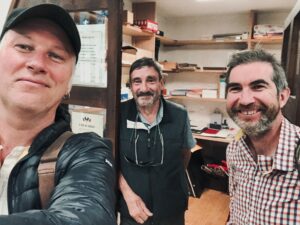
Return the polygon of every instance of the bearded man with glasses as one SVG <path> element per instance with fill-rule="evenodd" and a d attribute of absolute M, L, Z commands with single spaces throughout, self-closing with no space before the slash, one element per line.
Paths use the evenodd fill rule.
<path fill-rule="evenodd" d="M 187 112 L 183 107 L 165 100 L 161 94 L 164 87 L 160 66 L 151 58 L 143 58 L 134 62 L 131 67 L 129 73 L 130 74 L 129 81 L 131 90 L 134 98 L 121 104 L 120 150 L 121 173 L 119 179 L 119 187 L 121 194 L 119 205 L 119 209 L 121 217 L 121 225 L 134 225 L 138 224 L 155 225 L 184 225 L 184 213 L 187 208 L 188 200 L 188 187 L 185 176 L 185 170 L 188 164 L 191 154 L 191 150 L 195 145 L 195 141 L 192 135 Z"/>

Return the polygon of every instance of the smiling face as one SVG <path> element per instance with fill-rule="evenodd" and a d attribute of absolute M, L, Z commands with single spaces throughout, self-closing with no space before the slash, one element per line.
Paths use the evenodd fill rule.
<path fill-rule="evenodd" d="M 241 128 L 247 135 L 255 137 L 264 134 L 271 128 L 274 121 L 280 121 L 281 117 L 281 109 L 285 104 L 289 96 L 289 90 L 285 89 L 278 93 L 275 85 L 272 79 L 273 73 L 272 67 L 269 63 L 263 62 L 253 62 L 239 65 L 232 69 L 229 78 L 227 96 L 227 111 L 230 116 Z"/>
<path fill-rule="evenodd" d="M 160 96 L 163 89 L 163 81 L 159 79 L 159 75 L 157 71 L 152 67 L 144 66 L 144 67 L 137 69 L 134 70 L 131 74 L 131 90 L 134 98 L 138 107 L 151 107 L 159 103 Z"/>
<path fill-rule="evenodd" d="M 69 91 L 69 84 L 75 65 L 75 56 L 66 35 L 62 29 L 51 21 L 44 19 L 33 19 L 25 21 L 18 25 L 13 29 L 6 32 L 0 44 L 0 104 L 5 107 L 20 110 L 24 110 L 36 112 L 54 112 L 61 101 L 62 97 Z"/>

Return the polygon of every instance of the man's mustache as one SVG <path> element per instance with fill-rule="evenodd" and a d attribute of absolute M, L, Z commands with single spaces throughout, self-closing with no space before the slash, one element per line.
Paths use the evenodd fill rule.
<path fill-rule="evenodd" d="M 137 93 L 137 97 L 148 96 L 153 96 L 153 93 L 149 91 L 147 92 L 141 92 Z"/>

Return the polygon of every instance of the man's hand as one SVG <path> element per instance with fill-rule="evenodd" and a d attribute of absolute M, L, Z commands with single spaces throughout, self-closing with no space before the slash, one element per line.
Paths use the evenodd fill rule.
<path fill-rule="evenodd" d="M 149 217 L 153 215 L 151 211 L 147 208 L 144 202 L 130 187 L 125 179 L 122 174 L 120 174 L 119 181 L 119 187 L 123 195 L 123 196 L 128 208 L 130 216 L 138 223 L 143 224 Z"/>
<path fill-rule="evenodd" d="M 133 192 L 131 192 L 130 195 L 124 196 L 129 212 L 130 216 L 138 223 L 143 224 L 149 217 L 153 215 L 150 211 L 146 206 L 142 199 L 137 195 Z"/>

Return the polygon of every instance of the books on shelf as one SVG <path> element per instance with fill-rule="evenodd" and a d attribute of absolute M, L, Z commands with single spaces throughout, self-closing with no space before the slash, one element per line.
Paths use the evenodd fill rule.
<path fill-rule="evenodd" d="M 211 71 L 209 70 L 218 71 L 216 70 L 222 71 L 226 71 L 227 69 L 227 67 L 213 66 L 203 66 L 202 68 L 203 70 L 207 70 Z"/>
<path fill-rule="evenodd" d="M 195 98 L 206 98 L 204 99 L 211 98 L 218 98 L 218 93 L 217 89 L 174 89 L 169 91 L 170 96 L 183 96 Z"/>
<path fill-rule="evenodd" d="M 238 33 L 231 33 L 219 34 L 215 34 L 212 36 L 214 40 L 218 41 L 219 40 L 246 40 L 248 37 L 248 32 L 240 32 Z"/>
<path fill-rule="evenodd" d="M 203 128 L 202 130 L 197 132 L 193 132 L 193 128 L 192 131 L 192 132 L 198 134 L 202 136 L 208 137 L 225 138 L 232 137 L 234 133 L 234 130 L 227 129 L 223 129 L 219 130 L 210 128 Z"/>
<path fill-rule="evenodd" d="M 178 66 L 178 70 L 181 71 L 195 71 L 200 69 L 201 68 L 196 65 L 198 64 L 183 63 L 179 63 Z"/>
<path fill-rule="evenodd" d="M 186 96 L 186 92 L 189 90 L 186 89 L 173 89 L 175 90 L 171 90 L 170 93 L 171 96 Z"/>
<path fill-rule="evenodd" d="M 164 60 L 166 61 L 162 61 L 158 62 L 160 63 L 161 66 L 162 64 L 162 70 L 165 71 L 171 71 L 169 72 L 174 71 L 176 71 L 178 69 L 178 65 L 177 62 L 168 61 Z"/>
<path fill-rule="evenodd" d="M 197 98 L 201 98 L 202 94 L 202 89 L 190 89 L 192 90 L 188 90 L 186 93 L 187 98 L 188 97 Z"/>

